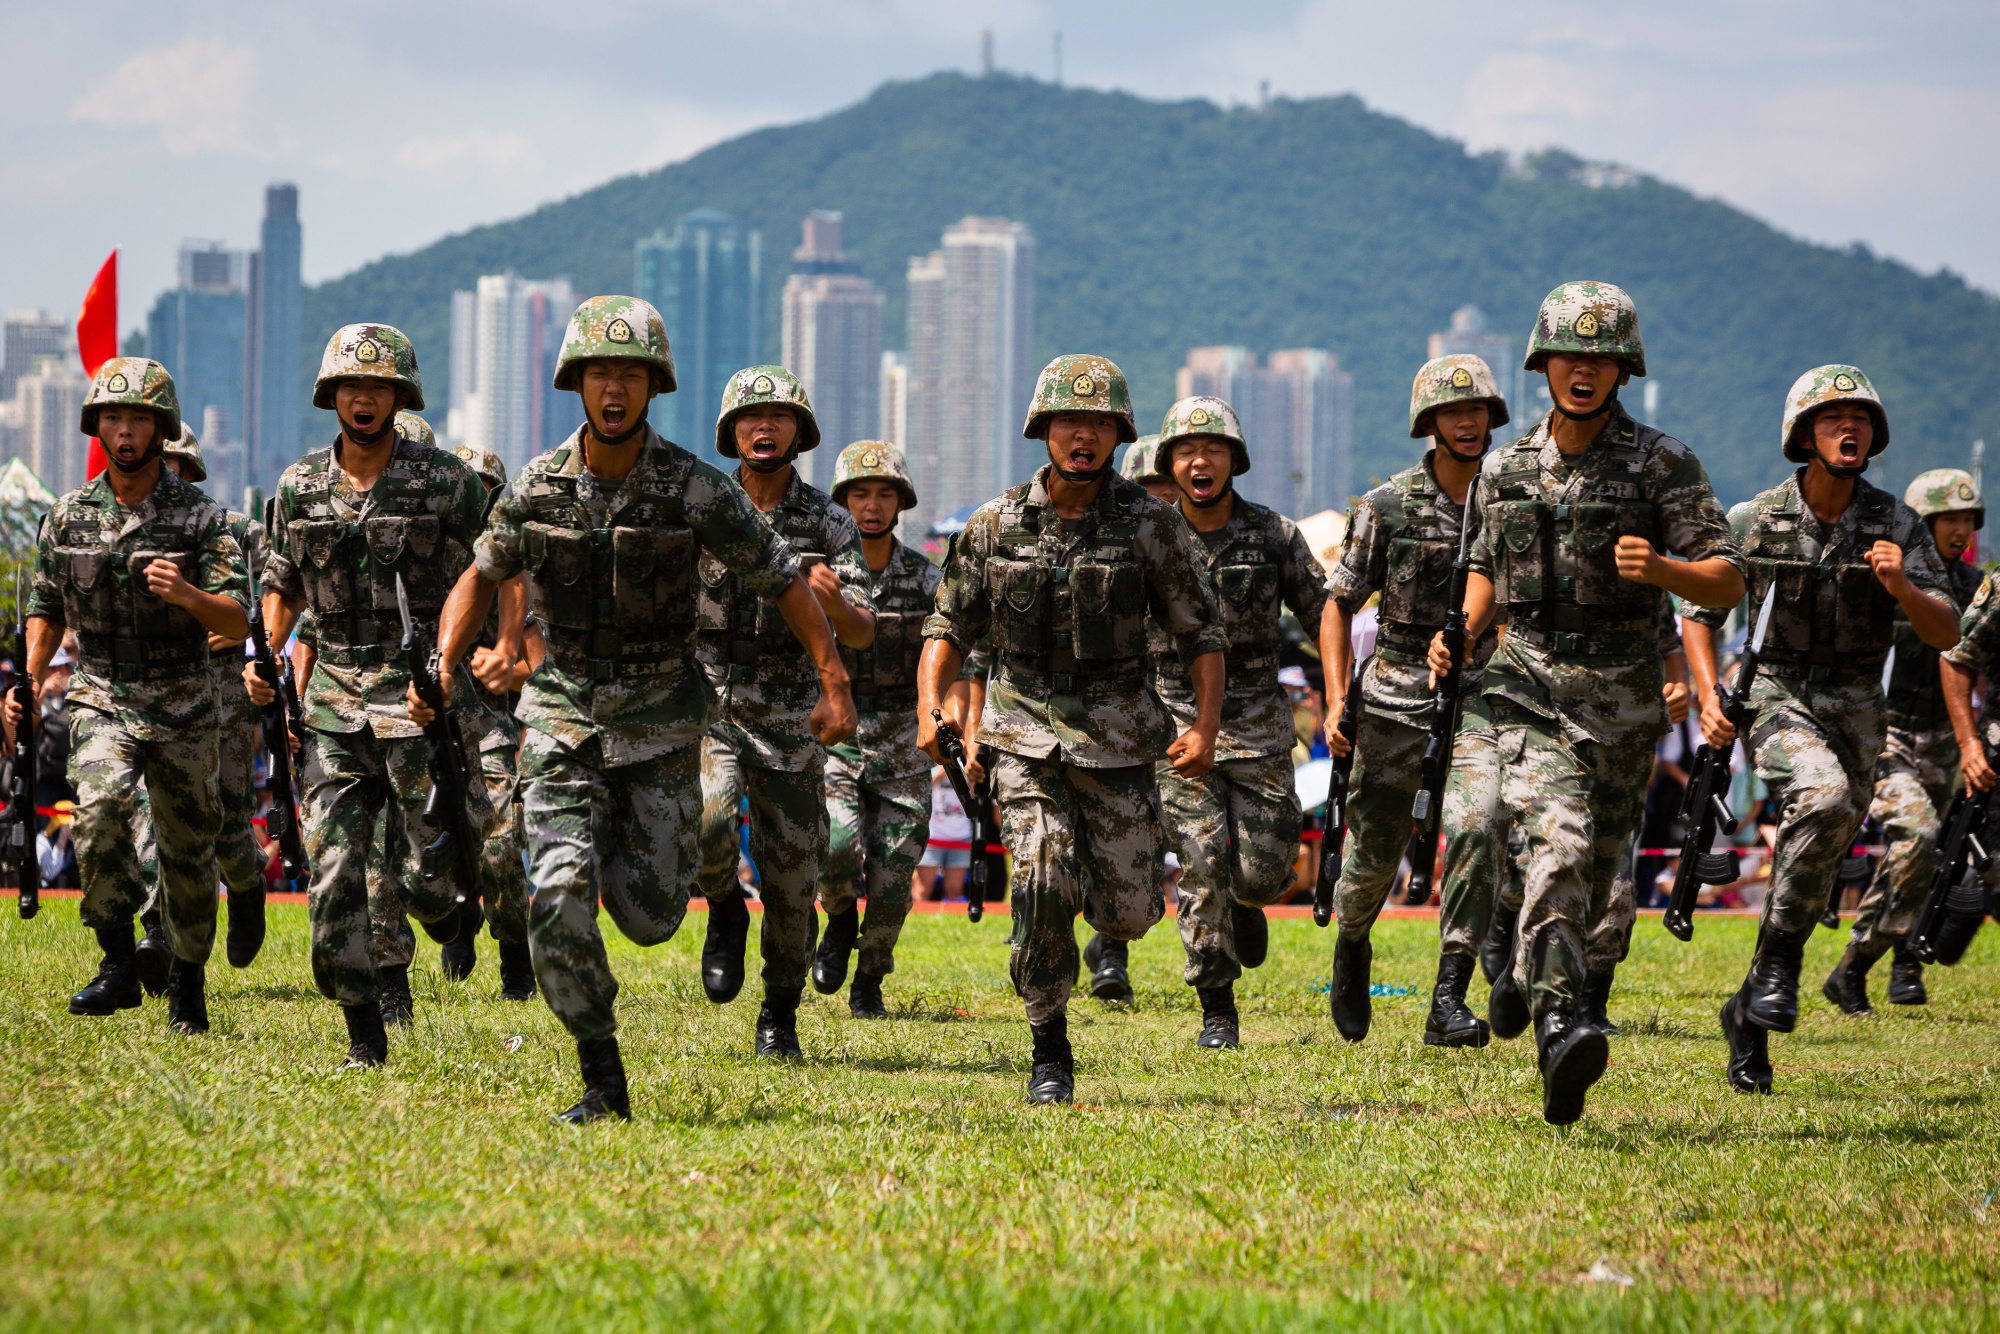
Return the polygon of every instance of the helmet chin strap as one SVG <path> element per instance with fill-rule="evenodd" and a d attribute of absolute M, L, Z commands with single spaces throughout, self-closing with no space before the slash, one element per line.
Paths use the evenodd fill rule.
<path fill-rule="evenodd" d="M 642 410 L 628 428 L 614 434 L 606 434 L 595 421 L 591 421 L 589 427 L 591 436 L 604 445 L 614 447 L 627 442 L 644 430 L 648 421 L 648 412 Z"/>
<path fill-rule="evenodd" d="M 1491 447 L 1492 431 L 1488 430 L 1483 435 L 1478 452 L 1470 455 L 1463 453 L 1456 448 L 1440 434 L 1433 437 L 1438 447 L 1455 459 L 1464 463 L 1474 463 L 1482 460 Z"/>
<path fill-rule="evenodd" d="M 1055 452 L 1044 435 L 1043 440 L 1048 453 L 1050 465 L 1062 479 L 1072 484 L 1087 485 L 1101 480 L 1112 472 L 1115 450 L 1107 452 L 1105 461 L 1099 468 L 1089 471 L 1078 471 L 1066 467 L 1055 457 Z"/>
<path fill-rule="evenodd" d="M 1856 465 L 1838 465 L 1827 463 L 1823 457 L 1819 460 L 1828 473 L 1838 479 L 1849 480 L 1860 478 L 1867 470 L 1870 463 L 1867 459 Z"/>
<path fill-rule="evenodd" d="M 380 429 L 371 432 L 363 430 L 344 420 L 341 424 L 343 435 L 351 442 L 360 447 L 366 448 L 378 444 L 395 430 L 394 418 L 392 414 Z"/>
<path fill-rule="evenodd" d="M 106 451 L 109 462 L 124 475 L 132 475 L 141 471 L 154 460 L 162 457 L 162 446 L 156 437 L 134 462 L 127 463 L 114 454 Z"/>
<path fill-rule="evenodd" d="M 795 448 L 788 449 L 782 454 L 774 458 L 758 458 L 739 452 L 741 462 L 752 470 L 764 474 L 776 473 L 794 462 L 797 452 Z"/>
<path fill-rule="evenodd" d="M 1620 400 L 1616 389 L 1595 410 L 1580 413 L 1570 410 L 1558 400 L 1554 402 L 1555 410 L 1572 421 L 1586 421 L 1595 419 L 1609 412 L 1614 404 Z"/>
<path fill-rule="evenodd" d="M 1199 509 L 1209 509 L 1219 504 L 1233 494 L 1233 477 L 1227 479 L 1215 495 L 1205 500 L 1197 497 L 1184 487 L 1178 487 L 1190 504 Z"/>

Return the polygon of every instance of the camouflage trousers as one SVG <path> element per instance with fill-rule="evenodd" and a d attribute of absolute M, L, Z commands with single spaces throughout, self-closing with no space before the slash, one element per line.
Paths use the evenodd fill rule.
<path fill-rule="evenodd" d="M 597 738 L 573 750 L 538 730 L 526 729 L 522 743 L 520 795 L 532 865 L 528 939 L 538 984 L 553 1012 L 577 1040 L 612 1036 L 617 1028 L 614 1003 L 620 987 L 611 970 L 597 916 L 600 902 L 622 934 L 643 947 L 668 941 L 680 927 L 687 909 L 701 799 L 698 756 L 692 746 L 632 764 L 606 768 Z"/>
<path fill-rule="evenodd" d="M 525 830 L 518 794 L 519 741 L 510 728 L 496 727 L 482 744 L 478 758 L 487 797 L 494 821 L 483 847 L 481 862 L 481 887 L 486 917 L 495 940 L 522 944 L 527 940 L 530 891 L 524 866 Z"/>
<path fill-rule="evenodd" d="M 797 772 L 758 768 L 726 740 L 713 731 L 702 739 L 700 757 L 701 817 L 696 885 L 711 904 L 741 892 L 737 876 L 739 849 L 738 811 L 746 794 L 749 800 L 749 855 L 760 877 L 762 981 L 767 992 L 803 990 L 818 927 L 814 905 L 818 868 L 825 854 L 827 834 L 823 787 L 824 752 L 816 749 L 810 767 Z"/>
<path fill-rule="evenodd" d="M 1178 924 L 1187 959 L 1184 976 L 1190 987 L 1216 987 L 1230 984 L 1243 973 L 1232 934 L 1231 904 L 1262 908 L 1275 902 L 1292 888 L 1303 818 L 1289 754 L 1220 761 L 1201 779 L 1184 780 L 1164 761 L 1153 766 L 1169 839 L 1182 864 L 1178 887 Z"/>
<path fill-rule="evenodd" d="M 262 890 L 265 858 L 250 824 L 255 813 L 254 772 L 260 714 L 242 684 L 238 659 L 218 658 L 211 661 L 211 683 L 216 704 L 218 761 L 216 772 L 220 819 L 215 851 L 221 881 L 233 894 Z M 153 833 L 149 792 L 143 787 L 137 795 L 134 830 L 143 879 L 150 888 L 145 910 L 158 906 L 157 844 Z"/>
<path fill-rule="evenodd" d="M 929 774 L 924 770 L 874 783 L 862 777 L 862 767 L 836 751 L 828 753 L 823 777 L 829 834 L 818 879 L 819 903 L 830 916 L 854 909 L 857 887 L 865 871 L 867 908 L 857 946 L 858 970 L 882 977 L 894 972 L 894 949 L 911 906 L 913 871 L 927 844 L 931 790 Z"/>
<path fill-rule="evenodd" d="M 1428 738 L 1425 730 L 1363 710 L 1357 732 L 1347 808 L 1348 831 L 1342 874 L 1333 896 L 1339 934 L 1350 941 L 1367 938 L 1394 882 L 1413 831 L 1412 802 L 1421 782 L 1421 758 Z"/>
<path fill-rule="evenodd" d="M 1013 859 L 1010 975 L 1030 1022 L 1041 1022 L 1064 1010 L 1076 980 L 1080 960 L 1072 923 L 1080 911 L 1089 927 L 1113 940 L 1138 940 L 1163 916 L 1164 838 L 1160 799 L 1151 764 L 1094 769 L 999 752 L 991 771 L 1006 844 Z"/>
<path fill-rule="evenodd" d="M 1611 900 L 1642 817 L 1657 739 L 1647 727 L 1601 742 L 1573 741 L 1557 723 L 1502 700 L 1491 700 L 1502 806 L 1523 829 L 1523 893 L 1515 961 L 1515 977 L 1534 1014 L 1575 1009 L 1586 969 L 1606 961 L 1592 958 L 1591 935 L 1601 927 L 1607 932 L 1595 953 L 1622 956 L 1631 929 L 1631 913 L 1614 914 Z"/>
<path fill-rule="evenodd" d="M 1952 780 L 1958 761 L 1957 743 L 1949 726 L 1919 733 L 1890 725 L 1879 761 L 1869 812 L 1884 828 L 1886 850 L 1863 896 L 1852 932 L 1852 943 L 1864 953 L 1878 957 L 1913 930 L 1917 913 L 1933 879 L 1942 813 L 1953 797 Z"/>
<path fill-rule="evenodd" d="M 386 806 L 396 806 L 404 833 L 396 907 L 410 909 L 423 921 L 436 921 L 453 914 L 459 889 L 455 867 L 431 883 L 412 873 L 424 844 L 436 835 L 422 816 L 430 785 L 426 748 L 422 737 L 382 739 L 368 727 L 351 734 L 306 729 L 302 759 L 307 854 L 313 871 L 308 893 L 314 979 L 321 993 L 345 1006 L 378 1000 L 378 915 L 388 912 L 386 882 L 378 882 L 372 895 L 368 868 L 372 856 L 386 869 L 397 863 L 379 852 L 378 832 Z M 486 827 L 484 793 L 473 793 L 475 828 Z"/>
<path fill-rule="evenodd" d="M 404 880 L 409 871 L 410 848 L 398 803 L 385 803 L 367 863 L 367 894 L 370 923 L 370 951 L 377 968 L 412 966 L 417 941 L 408 920 L 403 891 Z"/>
<path fill-rule="evenodd" d="M 150 821 L 156 842 L 163 925 L 175 956 L 191 963 L 206 963 L 212 948 L 217 914 L 218 882 L 215 848 L 221 813 L 217 787 L 217 733 L 210 719 L 163 740 L 144 740 L 113 716 L 85 707 L 71 708 L 72 745 L 67 773 L 78 794 L 72 830 L 82 888 L 81 919 L 86 928 L 107 929 L 130 923 L 149 896 L 133 832 L 142 787 L 155 792 Z"/>
<path fill-rule="evenodd" d="M 1759 678 L 1752 692 L 1757 715 L 1749 737 L 1755 771 L 1767 788 L 1779 821 L 1773 853 L 1771 883 L 1759 922 L 1764 929 L 1794 934 L 1809 934 L 1822 913 L 1873 796 L 1875 763 L 1885 747 L 1886 723 L 1879 685 L 1833 686 Z"/>

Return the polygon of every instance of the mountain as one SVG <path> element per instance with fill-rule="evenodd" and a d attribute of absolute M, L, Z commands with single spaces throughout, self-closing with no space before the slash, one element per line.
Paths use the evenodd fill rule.
<path fill-rule="evenodd" d="M 1829 360 L 1859 363 L 1886 396 L 1895 442 L 1874 475 L 1900 487 L 1920 468 L 1962 463 L 1974 437 L 2000 438 L 2000 301 L 1947 272 L 1928 277 L 1866 251 L 1808 245 L 1726 205 L 1662 182 L 1551 151 L 1512 165 L 1340 97 L 1225 109 L 1200 100 L 1165 103 L 1014 78 L 942 75 L 884 86 L 861 103 L 812 122 L 755 131 L 653 172 L 620 179 L 508 222 L 474 229 L 406 255 L 388 257 L 307 291 L 304 319 L 312 362 L 333 327 L 361 318 L 393 321 L 417 340 L 433 405 L 445 402 L 450 291 L 509 267 L 532 277 L 567 275 L 584 293 L 630 290 L 633 242 L 700 206 L 717 206 L 765 233 L 770 359 L 777 359 L 778 289 L 802 217 L 814 207 L 842 210 L 848 247 L 888 295 L 887 342 L 901 345 L 905 261 L 935 248 L 942 228 L 970 213 L 1023 219 L 1037 237 L 1037 352 L 1099 351 L 1131 375 L 1142 422 L 1156 423 L 1173 396 L 1173 373 L 1191 345 L 1327 346 L 1356 377 L 1356 486 L 1415 457 L 1405 429 L 1408 388 L 1431 333 L 1469 302 L 1518 342 L 1530 329 L 1540 297 L 1564 278 L 1619 282 L 1636 298 L 1653 379 L 1661 386 L 1659 424 L 1696 448 L 1726 501 L 1742 499 L 1784 475 L 1776 435 L 1785 391 L 1798 373 Z M 327 433 L 322 414 L 307 439 Z"/>

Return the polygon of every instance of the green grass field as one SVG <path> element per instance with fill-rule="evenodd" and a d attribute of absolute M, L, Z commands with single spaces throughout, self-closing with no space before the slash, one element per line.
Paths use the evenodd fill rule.
<path fill-rule="evenodd" d="M 245 974 L 215 965 L 208 1038 L 171 1036 L 159 1001 L 109 1020 L 69 1018 L 63 1002 L 94 968 L 94 946 L 65 899 L 23 924 L 7 902 L 0 941 L 0 1322 L 10 1327 L 131 1331 L 203 1327 L 857 1329 L 1506 1328 L 1919 1329 L 2000 1327 L 2000 1095 L 1995 1079 L 2000 947 L 1989 930 L 1957 970 L 1931 970 L 1932 1006 L 1845 1020 L 1815 997 L 1837 937 L 1820 931 L 1807 961 L 1815 993 L 1797 1034 L 1774 1041 L 1778 1095 L 1750 1100 L 1725 1088 L 1715 1008 L 1740 976 L 1754 924 L 1705 920 L 1685 947 L 1644 918 L 1611 1011 L 1626 1027 L 1583 1123 L 1561 1132 L 1542 1125 L 1530 1043 L 1447 1054 L 1420 1045 L 1436 935 L 1426 920 L 1385 921 L 1377 931 L 1377 981 L 1416 993 L 1377 1000 L 1375 1033 L 1358 1049 L 1339 1042 L 1324 1011 L 1330 937 L 1299 918 L 1274 923 L 1272 961 L 1241 988 L 1246 1047 L 1202 1053 L 1171 921 L 1133 948 L 1136 1007 L 1075 1006 L 1081 1107 L 1038 1111 L 1022 1103 L 1027 1033 L 1004 977 L 1005 919 L 915 918 L 888 992 L 895 1019 L 871 1026 L 814 997 L 800 1014 L 806 1063 L 780 1067 L 748 1057 L 755 1000 L 708 1006 L 695 977 L 701 918 L 663 949 L 614 946 L 636 1122 L 571 1131 L 548 1122 L 579 1091 L 573 1048 L 544 1006 L 500 1003 L 489 945 L 470 985 L 444 984 L 429 950 L 417 969 L 418 1020 L 380 1072 L 336 1073 L 344 1043 L 338 1013 L 308 985 L 302 908 L 275 908 L 267 953 Z"/>

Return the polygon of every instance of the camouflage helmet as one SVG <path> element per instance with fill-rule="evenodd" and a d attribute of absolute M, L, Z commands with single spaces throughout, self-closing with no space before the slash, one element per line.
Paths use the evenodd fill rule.
<path fill-rule="evenodd" d="M 1976 484 L 1970 473 L 1959 469 L 1946 468 L 1926 471 L 1913 479 L 1904 496 L 1905 502 L 1920 516 L 1926 519 L 1947 513 L 1970 512 L 1975 516 L 1975 529 L 1983 529 L 1984 507 Z"/>
<path fill-rule="evenodd" d="M 652 371 L 653 393 L 673 393 L 677 386 L 674 362 L 664 322 L 652 304 L 633 296 L 607 295 L 586 299 L 572 314 L 557 359 L 553 380 L 554 389 L 577 392 L 582 362 L 597 359 L 633 359 L 645 362 Z"/>
<path fill-rule="evenodd" d="M 1092 412 L 1113 415 L 1117 420 L 1117 440 L 1128 443 L 1138 438 L 1126 379 L 1120 369 L 1108 359 L 1092 355 L 1069 354 L 1056 357 L 1040 372 L 1023 429 L 1024 438 L 1045 439 L 1049 418 L 1060 413 Z"/>
<path fill-rule="evenodd" d="M 1439 407 L 1458 402 L 1485 402 L 1489 409 L 1489 429 L 1497 428 L 1509 422 L 1508 408 L 1490 368 L 1480 356 L 1469 354 L 1456 354 L 1431 359 L 1416 374 L 1411 393 L 1409 434 L 1415 440 L 1433 435 L 1431 414 Z"/>
<path fill-rule="evenodd" d="M 1129 480 L 1140 483 L 1155 480 L 1167 480 L 1167 474 L 1160 469 L 1157 456 L 1161 437 L 1157 435 L 1147 435 L 1140 438 L 1126 448 L 1120 464 L 1120 474 Z"/>
<path fill-rule="evenodd" d="M 330 409 L 334 406 L 334 385 L 337 380 L 379 378 L 401 385 L 407 393 L 402 407 L 420 411 L 425 405 L 420 374 L 412 342 L 399 330 L 387 324 L 365 323 L 348 325 L 337 330 L 326 346 L 311 400 L 315 408 Z"/>
<path fill-rule="evenodd" d="M 184 480 L 195 483 L 206 482 L 207 476 L 198 438 L 195 432 L 184 424 L 180 434 L 162 447 L 161 454 L 163 458 L 177 460 L 179 465 L 179 475 Z"/>
<path fill-rule="evenodd" d="M 150 409 L 160 421 L 155 443 L 163 444 L 179 435 L 183 428 L 175 386 L 171 375 L 161 363 L 147 359 L 118 357 L 106 360 L 97 370 L 81 408 L 80 425 L 84 434 L 96 437 L 100 409 L 112 406 L 126 406 Z"/>
<path fill-rule="evenodd" d="M 408 409 L 398 410 L 395 419 L 395 425 L 399 434 L 405 439 L 423 445 L 435 446 L 437 442 L 435 433 L 428 421 L 417 412 Z"/>
<path fill-rule="evenodd" d="M 851 483 L 866 479 L 878 479 L 892 482 L 897 490 L 904 510 L 913 509 L 918 503 L 917 495 L 906 469 L 904 455 L 896 447 L 880 441 L 865 440 L 852 443 L 843 449 L 837 459 L 829 494 L 836 503 L 844 503 L 845 488 Z"/>
<path fill-rule="evenodd" d="M 1883 451 L 1889 443 L 1890 433 L 1886 414 L 1879 396 L 1863 372 L 1851 365 L 1829 364 L 1806 372 L 1796 380 L 1787 394 L 1782 422 L 1781 441 L 1785 458 L 1797 464 L 1810 461 L 1811 449 L 1798 441 L 1799 431 L 1820 408 L 1842 401 L 1861 402 L 1874 418 L 1875 432 L 1869 458 Z"/>
<path fill-rule="evenodd" d="M 1548 353 L 1557 352 L 1615 357 L 1635 377 L 1646 376 L 1644 353 L 1635 305 L 1627 293 L 1614 284 L 1592 281 L 1577 281 L 1560 284 L 1542 301 L 1534 331 L 1530 337 L 1523 369 L 1532 372 L 1544 370 Z"/>
<path fill-rule="evenodd" d="M 794 453 L 805 453 L 820 444 L 820 432 L 805 388 L 799 379 L 781 366 L 763 365 L 746 368 L 735 373 L 726 385 L 716 425 L 716 448 L 725 457 L 739 457 L 733 433 L 734 418 L 747 409 L 772 404 L 792 408 L 799 422 L 799 432 L 794 448 Z"/>
<path fill-rule="evenodd" d="M 1164 419 L 1158 441 L 1155 468 L 1162 476 L 1171 473 L 1173 446 L 1180 440 L 1200 436 L 1216 436 L 1230 441 L 1232 456 L 1232 477 L 1250 471 L 1250 459 L 1237 416 L 1225 399 L 1209 396 L 1194 396 L 1179 400 L 1170 407 Z"/>
<path fill-rule="evenodd" d="M 459 445 L 451 448 L 450 452 L 468 465 L 485 483 L 489 489 L 496 489 L 505 485 L 507 481 L 506 469 L 501 459 L 492 451 L 472 445 Z"/>

